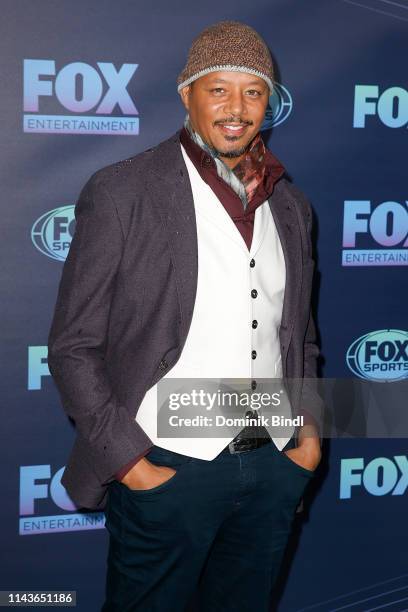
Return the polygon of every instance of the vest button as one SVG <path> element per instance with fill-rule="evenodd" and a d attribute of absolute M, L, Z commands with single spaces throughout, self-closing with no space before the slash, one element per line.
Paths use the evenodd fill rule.
<path fill-rule="evenodd" d="M 252 289 L 254 290 L 251 290 L 251 296 L 254 298 L 256 298 L 258 294 L 257 290 L 256 289 Z"/>
<path fill-rule="evenodd" d="M 254 359 L 255 359 L 257 355 L 257 354 L 256 350 L 252 350 L 251 355 L 253 360 Z"/>
<path fill-rule="evenodd" d="M 257 384 L 256 380 L 252 380 L 251 385 L 252 390 L 255 390 L 257 386 Z"/>
<path fill-rule="evenodd" d="M 258 325 L 258 324 L 257 320 L 253 320 L 252 323 L 252 328 L 256 329 Z"/>
<path fill-rule="evenodd" d="M 168 366 L 168 364 L 166 360 L 162 359 L 160 362 L 159 367 L 161 370 L 165 370 Z"/>
<path fill-rule="evenodd" d="M 207 156 L 205 156 L 203 162 L 206 166 L 210 166 L 212 162 L 211 161 L 211 157 Z"/>
<path fill-rule="evenodd" d="M 255 265 L 255 260 L 252 258 L 250 262 L 250 267 L 254 267 Z"/>

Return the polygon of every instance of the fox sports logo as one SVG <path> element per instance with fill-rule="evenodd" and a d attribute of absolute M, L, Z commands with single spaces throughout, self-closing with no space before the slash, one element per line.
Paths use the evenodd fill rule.
<path fill-rule="evenodd" d="M 269 102 L 265 114 L 264 122 L 261 127 L 261 130 L 267 130 L 284 122 L 291 112 L 293 105 L 292 97 L 288 90 L 281 84 L 275 82 L 272 94 L 269 99 Z"/>
<path fill-rule="evenodd" d="M 68 253 L 74 231 L 75 221 L 74 211 L 75 206 L 69 205 L 56 208 L 47 212 L 37 219 L 34 224 L 31 231 L 31 238 L 34 245 L 41 253 L 53 259 L 60 261 L 65 261 Z"/>
<path fill-rule="evenodd" d="M 360 337 L 351 344 L 347 352 L 347 364 L 351 371 L 359 377 L 379 382 L 390 382 L 404 379 L 408 377 L 408 331 L 393 329 L 374 331 L 366 334 Z"/>

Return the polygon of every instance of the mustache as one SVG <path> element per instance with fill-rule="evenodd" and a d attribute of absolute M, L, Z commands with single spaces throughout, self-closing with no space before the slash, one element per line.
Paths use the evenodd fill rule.
<path fill-rule="evenodd" d="M 245 125 L 253 125 L 253 122 L 250 120 L 243 120 L 236 118 L 228 118 L 226 119 L 218 120 L 214 122 L 214 125 L 224 124 L 233 123 L 237 123 Z"/>

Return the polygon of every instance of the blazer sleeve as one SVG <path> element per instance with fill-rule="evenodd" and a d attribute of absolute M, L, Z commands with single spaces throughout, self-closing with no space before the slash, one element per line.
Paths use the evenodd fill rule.
<path fill-rule="evenodd" d="M 124 235 L 115 205 L 103 182 L 97 174 L 92 176 L 82 190 L 75 208 L 76 227 L 68 255 L 64 265 L 58 291 L 54 314 L 48 338 L 48 366 L 59 392 L 64 410 L 74 421 L 77 433 L 100 482 L 106 483 L 114 479 L 115 473 L 154 444 L 115 396 L 106 370 L 105 355 L 111 301 L 115 290 L 115 281 L 123 250 Z"/>
<path fill-rule="evenodd" d="M 304 418 L 304 424 L 312 424 L 316 427 L 319 434 L 320 445 L 322 445 L 323 418 L 324 416 L 324 402 L 318 391 L 317 366 L 317 362 L 320 354 L 320 350 L 317 343 L 317 338 L 316 327 L 312 311 L 311 304 L 310 307 L 309 316 L 304 341 L 304 370 L 299 414 L 303 414 Z M 312 212 L 310 204 L 305 197 L 303 200 L 306 206 L 306 221 L 307 249 L 311 255 L 313 251 L 311 235 L 312 231 Z"/>

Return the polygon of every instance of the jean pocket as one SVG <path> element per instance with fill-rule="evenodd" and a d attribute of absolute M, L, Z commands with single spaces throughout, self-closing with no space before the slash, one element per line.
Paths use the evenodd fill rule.
<path fill-rule="evenodd" d="M 187 463 L 180 465 L 176 468 L 176 472 L 165 481 L 158 485 L 151 488 L 145 489 L 134 489 L 121 482 L 119 483 L 124 491 L 128 494 L 135 497 L 145 497 L 151 495 L 158 494 L 163 492 L 174 487 L 174 485 L 178 482 L 180 475 L 185 467 L 189 464 Z"/>
<path fill-rule="evenodd" d="M 284 460 L 284 462 L 290 465 L 294 468 L 298 470 L 300 472 L 310 477 L 314 476 L 315 474 L 315 470 L 311 470 L 302 466 L 294 461 L 282 450 L 283 451 L 278 451 L 279 456 Z"/>
<path fill-rule="evenodd" d="M 176 473 L 159 485 L 148 489 L 132 489 L 123 483 L 119 483 L 127 490 L 125 491 L 136 496 L 145 496 L 167 490 L 177 483 L 180 472 L 192 461 L 192 457 L 180 454 L 155 445 L 151 449 L 145 456 L 147 460 L 156 466 L 170 467 L 176 470 Z"/>

